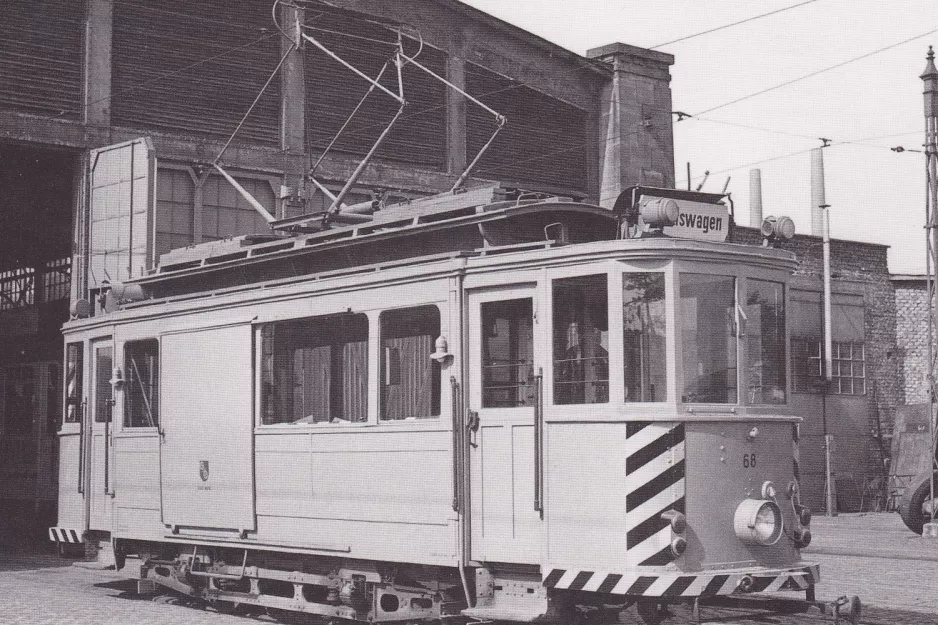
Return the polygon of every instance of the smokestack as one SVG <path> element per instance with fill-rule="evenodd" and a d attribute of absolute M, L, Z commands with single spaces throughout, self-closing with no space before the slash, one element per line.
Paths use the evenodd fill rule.
<path fill-rule="evenodd" d="M 763 220 L 762 192 L 761 175 L 761 169 L 752 169 L 750 172 L 749 195 L 750 203 L 750 216 L 749 223 L 751 227 L 759 228 Z"/>
<path fill-rule="evenodd" d="M 820 207 L 826 203 L 823 154 L 821 148 L 816 148 L 811 151 L 811 234 L 817 236 L 823 236 L 824 230 L 824 224 L 823 211 Z"/>

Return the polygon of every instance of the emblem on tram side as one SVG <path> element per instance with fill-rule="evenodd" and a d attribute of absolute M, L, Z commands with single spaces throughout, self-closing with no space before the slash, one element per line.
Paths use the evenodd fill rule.
<path fill-rule="evenodd" d="M 199 474 L 203 482 L 209 480 L 209 462 L 206 460 L 200 460 L 199 465 Z"/>

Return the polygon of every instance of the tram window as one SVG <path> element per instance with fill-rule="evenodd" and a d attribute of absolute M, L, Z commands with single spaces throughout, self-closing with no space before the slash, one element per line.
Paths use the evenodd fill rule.
<path fill-rule="evenodd" d="M 786 356 L 784 286 L 780 283 L 749 279 L 747 285 L 745 332 L 747 348 L 747 372 L 748 398 L 750 404 L 781 404 L 786 402 Z"/>
<path fill-rule="evenodd" d="M 94 422 L 110 422 L 112 414 L 112 388 L 110 380 L 112 373 L 112 347 L 101 347 L 93 350 L 96 359 L 95 368 Z"/>
<path fill-rule="evenodd" d="M 440 416 L 441 372 L 440 364 L 431 358 L 436 338 L 440 335 L 440 312 L 436 306 L 429 305 L 383 312 L 380 316 L 382 357 L 381 368 L 381 420 L 398 420 Z"/>
<path fill-rule="evenodd" d="M 341 314 L 266 324 L 262 330 L 262 423 L 266 425 L 282 423 L 290 424 L 367 422 L 368 318 L 363 314 Z"/>
<path fill-rule="evenodd" d="M 605 274 L 554 280 L 553 285 L 553 320 L 554 404 L 592 404 L 609 402 L 607 278 Z"/>
<path fill-rule="evenodd" d="M 67 346 L 66 354 L 65 391 L 65 423 L 77 423 L 81 421 L 81 410 L 83 379 L 83 343 L 72 343 Z"/>
<path fill-rule="evenodd" d="M 159 423 L 159 344 L 156 338 L 125 343 L 124 349 L 125 363 L 124 362 L 125 382 L 124 427 L 157 427 Z"/>
<path fill-rule="evenodd" d="M 667 389 L 665 280 L 663 272 L 653 273 L 628 273 L 623 276 L 624 389 L 626 402 L 665 402 Z"/>
<path fill-rule="evenodd" d="M 684 382 L 682 402 L 723 403 L 735 403 L 737 399 L 737 351 L 735 297 L 735 277 L 717 275 L 684 273 L 680 277 L 682 351 Z"/>
<path fill-rule="evenodd" d="M 531 298 L 526 298 L 481 303 L 482 355 L 481 371 L 482 389 L 482 408 L 529 406 L 534 400 L 533 347 L 533 304 Z"/>

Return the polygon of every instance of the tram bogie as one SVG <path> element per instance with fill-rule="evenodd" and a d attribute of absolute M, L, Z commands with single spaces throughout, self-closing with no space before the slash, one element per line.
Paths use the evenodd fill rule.
<path fill-rule="evenodd" d="M 645 618 L 658 618 L 660 604 L 776 590 L 814 591 L 819 569 L 799 556 L 810 537 L 810 514 L 798 501 L 798 417 L 790 412 L 785 301 L 795 257 L 783 250 L 714 241 L 713 225 L 731 218 L 712 195 L 691 196 L 707 232 L 699 239 L 674 237 L 635 218 L 645 188 L 623 212 L 556 198 L 531 200 L 499 190 L 497 203 L 483 201 L 486 193 L 432 199 L 423 214 L 418 201 L 359 226 L 176 253 L 157 271 L 110 295 L 96 315 L 70 320 L 65 330 L 65 423 L 62 428 L 59 533 L 109 536 L 119 566 L 129 554 L 141 558 L 143 579 L 225 606 L 250 605 L 357 621 L 422 621 L 460 614 L 481 620 L 563 620 L 638 603 Z M 655 191 L 679 207 L 689 194 Z"/>

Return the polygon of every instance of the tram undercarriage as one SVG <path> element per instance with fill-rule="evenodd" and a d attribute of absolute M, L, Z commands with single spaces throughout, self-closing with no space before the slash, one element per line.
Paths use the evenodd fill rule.
<path fill-rule="evenodd" d="M 657 625 L 682 611 L 695 623 L 703 623 L 703 610 L 727 610 L 750 613 L 793 614 L 814 612 L 831 617 L 833 623 L 858 623 L 861 613 L 860 598 L 843 596 L 828 602 L 815 600 L 815 586 L 810 575 L 788 577 L 779 589 L 804 592 L 804 599 L 791 596 L 781 598 L 759 595 L 779 578 L 777 571 L 739 577 L 731 594 L 653 597 L 546 588 L 535 567 L 477 568 L 474 576 L 460 578 L 459 570 L 441 567 L 345 560 L 212 547 L 192 546 L 192 551 L 172 545 L 115 541 L 115 555 L 118 568 L 123 568 L 128 552 L 136 552 L 141 561 L 137 594 L 155 593 L 157 585 L 205 602 L 218 612 L 246 614 L 264 612 L 289 619 L 302 614 L 328 622 L 437 622 L 456 619 L 472 622 L 613 623 L 621 620 L 620 613 L 632 607 L 645 625 Z"/>

